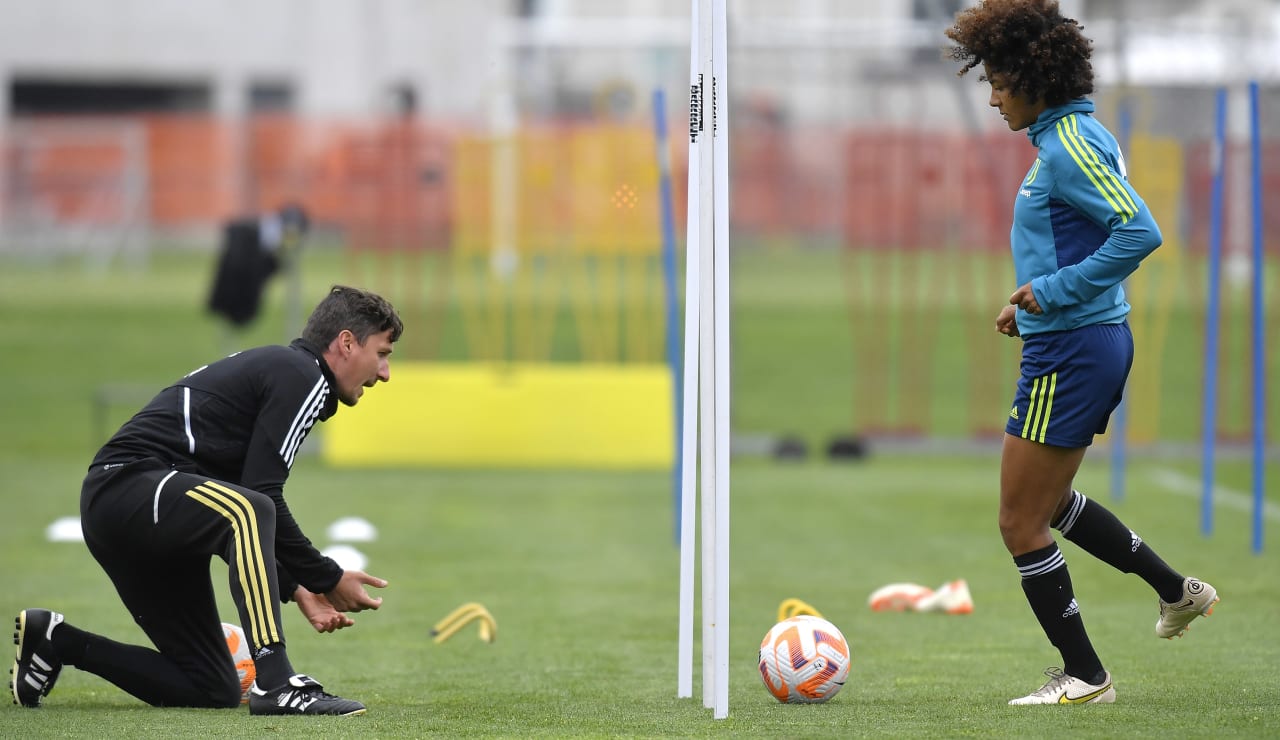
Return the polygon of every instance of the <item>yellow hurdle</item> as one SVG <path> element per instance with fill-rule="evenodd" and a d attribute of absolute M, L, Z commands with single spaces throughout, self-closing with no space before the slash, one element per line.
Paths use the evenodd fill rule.
<path fill-rule="evenodd" d="M 780 622 L 791 617 L 802 615 L 808 615 L 822 618 L 822 614 L 815 608 L 806 602 L 797 598 L 788 598 L 781 602 L 778 609 L 777 620 Z"/>
<path fill-rule="evenodd" d="M 484 606 L 477 602 L 469 602 L 463 604 L 451 612 L 435 624 L 431 631 L 434 643 L 442 643 L 448 639 L 472 621 L 479 621 L 479 638 L 486 643 L 492 643 L 496 638 L 497 627 L 496 621 Z"/>

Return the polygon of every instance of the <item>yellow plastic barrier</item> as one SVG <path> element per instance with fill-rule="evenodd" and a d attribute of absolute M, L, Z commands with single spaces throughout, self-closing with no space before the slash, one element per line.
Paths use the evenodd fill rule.
<path fill-rule="evenodd" d="M 497 627 L 496 621 L 488 610 L 481 604 L 477 602 L 469 602 L 463 604 L 436 623 L 430 633 L 435 643 L 443 643 L 466 625 L 472 621 L 480 621 L 478 632 L 480 640 L 491 644 L 496 638 Z"/>
<path fill-rule="evenodd" d="M 393 363 L 390 384 L 380 384 L 353 408 L 342 408 L 334 420 L 323 427 L 322 459 L 335 466 L 413 466 L 539 468 L 660 469 L 672 466 L 674 445 L 672 379 L 667 365 L 587 365 L 519 364 L 508 365 Z"/>

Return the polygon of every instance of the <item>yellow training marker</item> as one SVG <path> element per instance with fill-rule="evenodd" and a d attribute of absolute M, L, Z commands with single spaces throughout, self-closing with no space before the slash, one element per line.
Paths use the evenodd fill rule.
<path fill-rule="evenodd" d="M 822 618 L 821 613 L 808 603 L 796 598 L 789 598 L 782 601 L 779 606 L 777 618 L 779 622 L 794 616 L 803 615 L 810 615 Z"/>
<path fill-rule="evenodd" d="M 479 635 L 480 639 L 487 643 L 492 643 L 496 638 L 496 621 L 484 606 L 477 602 L 469 602 L 463 604 L 436 623 L 431 631 L 435 643 L 442 643 L 472 621 L 480 620 Z"/>

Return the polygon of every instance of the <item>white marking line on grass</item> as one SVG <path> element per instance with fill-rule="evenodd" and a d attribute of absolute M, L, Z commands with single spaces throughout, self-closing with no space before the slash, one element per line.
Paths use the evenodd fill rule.
<path fill-rule="evenodd" d="M 1202 481 L 1168 468 L 1161 468 L 1153 472 L 1152 476 L 1158 483 L 1171 492 L 1188 497 L 1198 499 L 1202 496 L 1203 486 Z M 1216 485 L 1212 489 L 1214 504 L 1249 514 L 1253 511 L 1253 497 L 1240 491 L 1228 487 Z M 1275 521 L 1280 521 L 1280 505 L 1270 501 L 1263 501 L 1263 514 L 1265 518 Z"/>

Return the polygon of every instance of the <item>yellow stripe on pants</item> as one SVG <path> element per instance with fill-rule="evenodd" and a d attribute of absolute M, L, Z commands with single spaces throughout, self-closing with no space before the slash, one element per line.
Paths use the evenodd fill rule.
<path fill-rule="evenodd" d="M 233 489 L 209 481 L 188 491 L 186 495 L 225 517 L 231 524 L 235 539 L 237 552 L 237 574 L 243 590 L 250 619 L 250 638 L 255 649 L 264 645 L 282 641 L 274 615 L 265 564 L 259 545 L 258 527 L 253 507 L 243 495 Z"/>

